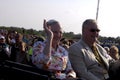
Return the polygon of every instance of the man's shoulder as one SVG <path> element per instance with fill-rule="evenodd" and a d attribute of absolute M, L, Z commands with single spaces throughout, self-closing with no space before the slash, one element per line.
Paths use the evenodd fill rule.
<path fill-rule="evenodd" d="M 76 47 L 74 46 L 78 47 L 81 47 L 85 45 L 86 45 L 84 41 L 82 40 L 80 40 L 76 42 L 71 45 L 71 47 Z"/>
<path fill-rule="evenodd" d="M 69 47 L 69 51 L 72 51 L 70 50 L 75 51 L 79 51 L 77 50 L 81 51 L 79 50 L 83 48 L 83 45 L 81 41 L 79 41 L 74 43 Z"/>
<path fill-rule="evenodd" d="M 74 47 L 79 45 L 79 41 L 75 42 L 69 47 Z"/>

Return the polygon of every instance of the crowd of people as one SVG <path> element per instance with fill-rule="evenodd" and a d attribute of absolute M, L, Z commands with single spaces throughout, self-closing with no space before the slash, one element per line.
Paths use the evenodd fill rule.
<path fill-rule="evenodd" d="M 118 62 L 119 58 L 119 49 L 114 45 L 110 47 L 102 47 L 99 42 L 98 40 L 100 29 L 95 19 L 87 19 L 83 22 L 82 27 L 82 36 L 80 40 L 76 41 L 71 40 L 67 40 L 67 39 L 62 37 L 63 33 L 62 27 L 61 26 L 59 21 L 52 19 L 47 21 L 45 19 L 43 22 L 43 27 L 46 34 L 45 38 L 40 37 L 39 39 L 38 37 L 36 41 L 32 36 L 28 36 L 22 35 L 22 34 L 15 31 L 8 31 L 8 33 L 6 35 L 4 31 L 0 30 L 0 61 L 7 60 L 9 60 L 20 63 L 25 64 L 31 65 L 39 69 L 42 69 L 53 72 L 56 78 L 61 79 L 65 79 L 69 80 L 70 79 L 75 80 L 73 79 L 90 80 L 114 80 L 109 76 L 110 74 L 110 65 L 116 62 Z"/>

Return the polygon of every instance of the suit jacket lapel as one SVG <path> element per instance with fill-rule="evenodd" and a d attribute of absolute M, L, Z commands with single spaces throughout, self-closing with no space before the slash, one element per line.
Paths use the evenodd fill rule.
<path fill-rule="evenodd" d="M 81 39 L 81 43 L 87 52 L 89 55 L 90 53 L 91 58 L 94 58 L 95 61 L 98 62 L 95 58 L 95 57 L 91 48 L 82 40 Z M 84 52 L 83 49 L 82 51 Z"/>

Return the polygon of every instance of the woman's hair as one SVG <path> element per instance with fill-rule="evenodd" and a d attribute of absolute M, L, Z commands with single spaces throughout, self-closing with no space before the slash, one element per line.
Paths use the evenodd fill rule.
<path fill-rule="evenodd" d="M 57 23 L 59 23 L 59 22 L 53 19 L 52 19 L 48 21 L 47 22 L 47 26 L 49 26 L 53 25 Z"/>

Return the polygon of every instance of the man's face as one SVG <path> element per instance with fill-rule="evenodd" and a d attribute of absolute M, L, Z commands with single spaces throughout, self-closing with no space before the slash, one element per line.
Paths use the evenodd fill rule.
<path fill-rule="evenodd" d="M 84 30 L 83 32 L 84 34 L 85 40 L 90 43 L 93 43 L 97 41 L 99 35 L 99 31 L 100 31 L 97 25 L 95 24 L 90 24 L 92 25 L 87 25 Z"/>

